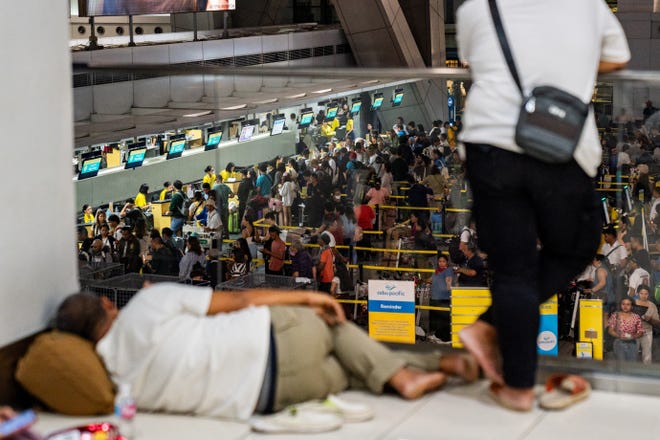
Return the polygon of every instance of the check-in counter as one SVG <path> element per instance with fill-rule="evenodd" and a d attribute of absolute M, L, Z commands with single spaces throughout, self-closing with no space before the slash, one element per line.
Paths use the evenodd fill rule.
<path fill-rule="evenodd" d="M 217 150 L 205 151 L 201 148 L 185 150 L 181 158 L 166 160 L 164 155 L 146 159 L 140 168 L 125 170 L 122 166 L 100 170 L 96 177 L 80 180 L 73 178 L 76 190 L 77 206 L 87 204 L 98 206 L 113 201 L 134 197 L 141 185 L 146 182 L 151 189 L 161 188 L 164 182 L 178 179 L 184 182 L 196 181 L 200 179 L 206 166 L 211 165 L 217 170 L 224 169 L 229 161 L 241 166 L 249 166 L 273 159 L 276 155 L 287 156 L 295 153 L 295 134 L 291 131 L 286 131 L 277 137 L 266 134 L 257 135 L 251 141 L 238 143 L 234 140 L 220 143 Z M 238 185 L 229 184 L 233 191 L 237 190 Z"/>
<path fill-rule="evenodd" d="M 170 202 L 169 200 L 165 200 L 159 201 L 152 202 L 152 206 L 151 210 L 153 218 L 154 226 L 157 230 L 161 231 L 165 227 L 170 227 L 171 221 L 171 216 L 167 216 L 165 215 L 168 210 Z"/>

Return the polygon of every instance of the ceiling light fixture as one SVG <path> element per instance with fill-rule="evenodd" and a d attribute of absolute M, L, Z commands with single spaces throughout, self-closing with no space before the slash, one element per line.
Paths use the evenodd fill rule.
<path fill-rule="evenodd" d="M 183 117 L 190 118 L 195 118 L 204 116 L 212 114 L 212 111 L 208 110 L 209 111 L 203 111 L 195 113 L 187 114 L 183 115 Z"/>

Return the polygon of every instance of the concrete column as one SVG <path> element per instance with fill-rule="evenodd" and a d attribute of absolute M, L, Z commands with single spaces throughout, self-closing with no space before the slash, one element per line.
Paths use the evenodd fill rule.
<path fill-rule="evenodd" d="M 660 17 L 655 13 L 660 12 L 660 0 L 619 0 L 617 16 L 621 23 L 627 36 L 632 55 L 628 68 L 636 70 L 660 70 Z M 634 116 L 641 119 L 642 115 L 642 110 L 646 101 L 650 99 L 657 105 L 660 101 L 660 90 L 641 86 L 615 84 L 613 102 L 615 116 L 623 108 L 629 109 Z"/>
<path fill-rule="evenodd" d="M 404 11 L 398 0 L 364 0 L 360 2 L 360 12 L 356 12 L 354 0 L 333 0 L 335 8 L 358 65 L 362 67 L 423 67 L 427 65 L 421 50 L 429 54 L 428 58 L 433 66 L 444 65 L 444 0 L 410 0 L 403 3 L 412 9 Z M 417 121 L 429 127 L 432 120 L 446 116 L 446 88 L 443 81 L 424 81 L 415 86 L 415 94 L 425 119 Z M 417 42 L 411 30 L 410 20 L 429 30 L 417 34 Z"/>
<path fill-rule="evenodd" d="M 4 61 L 0 86 L 0 101 L 4 104 L 0 109 L 4 146 L 0 163 L 0 185 L 4 191 L 2 216 L 0 222 L 0 347 L 44 328 L 62 298 L 78 290 L 75 242 L 75 216 L 72 164 L 73 137 L 72 124 L 72 88 L 71 59 L 68 43 L 68 4 L 64 2 L 36 0 L 0 1 L 0 16 L 5 19 L 0 31 Z"/>

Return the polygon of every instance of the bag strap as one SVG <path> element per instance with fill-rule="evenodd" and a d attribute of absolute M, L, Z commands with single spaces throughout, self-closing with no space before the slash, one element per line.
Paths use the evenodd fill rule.
<path fill-rule="evenodd" d="M 493 20 L 501 49 L 502 49 L 508 68 L 521 94 L 524 99 L 524 93 L 519 76 L 506 34 L 503 25 L 496 0 L 488 0 L 491 16 Z"/>

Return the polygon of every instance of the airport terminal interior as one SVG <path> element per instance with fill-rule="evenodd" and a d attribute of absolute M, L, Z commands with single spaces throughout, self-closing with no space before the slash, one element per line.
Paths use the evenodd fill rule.
<path fill-rule="evenodd" d="M 6 140 L 0 175 L 7 194 L 0 241 L 0 439 L 179 439 L 183 437 L 242 439 L 485 439 L 616 438 L 630 433 L 641 439 L 660 438 L 660 314 L 660 110 L 660 0 L 603 0 L 623 29 L 632 56 L 623 70 L 598 75 L 590 102 L 603 157 L 592 183 L 597 193 L 601 244 L 590 265 L 540 306 L 535 394 L 540 403 L 527 412 L 512 411 L 496 397 L 487 372 L 477 378 L 478 366 L 468 355 L 458 332 L 474 323 L 490 305 L 493 274 L 472 216 L 473 192 L 466 174 L 464 147 L 460 141 L 466 103 L 474 82 L 457 49 L 457 11 L 465 4 L 486 0 L 249 0 L 209 1 L 27 0 L 0 4 L 6 64 L 1 77 L 2 123 Z M 255 387 L 234 368 L 235 381 L 212 381 L 236 394 L 217 410 L 176 401 L 167 387 L 149 403 L 134 394 L 155 386 L 158 374 L 139 377 L 103 356 L 110 344 L 97 323 L 129 316 L 132 298 L 144 287 L 138 302 L 159 285 L 208 296 L 176 307 L 193 314 L 211 314 L 216 299 L 233 295 L 253 305 L 274 305 L 270 300 L 249 299 L 252 291 L 288 290 L 287 304 L 314 305 L 327 320 L 341 315 L 392 355 L 418 359 L 441 355 L 442 389 L 407 400 L 394 380 L 375 386 L 369 376 L 344 383 L 337 396 L 279 407 L 281 392 L 274 384 L 282 353 L 302 358 L 304 350 L 290 352 L 272 348 L 281 342 L 275 313 L 270 329 L 255 322 L 261 307 L 217 309 L 251 316 L 251 328 L 225 327 L 216 334 L 189 327 L 192 347 L 211 335 L 228 344 L 220 353 L 263 373 Z M 82 326 L 71 335 L 55 316 L 64 298 L 83 290 L 100 308 L 86 340 Z M 269 349 L 241 350 L 261 327 Z M 194 357 L 174 364 L 171 375 L 193 372 Z M 634 336 L 619 331 L 619 314 L 635 321 Z M 257 400 L 251 418 L 240 409 Z M 124 335 L 121 347 L 139 346 Z M 369 359 L 369 348 L 353 357 Z M 319 383 L 331 374 L 318 370 Z M 341 358 L 342 347 L 329 352 Z"/>

